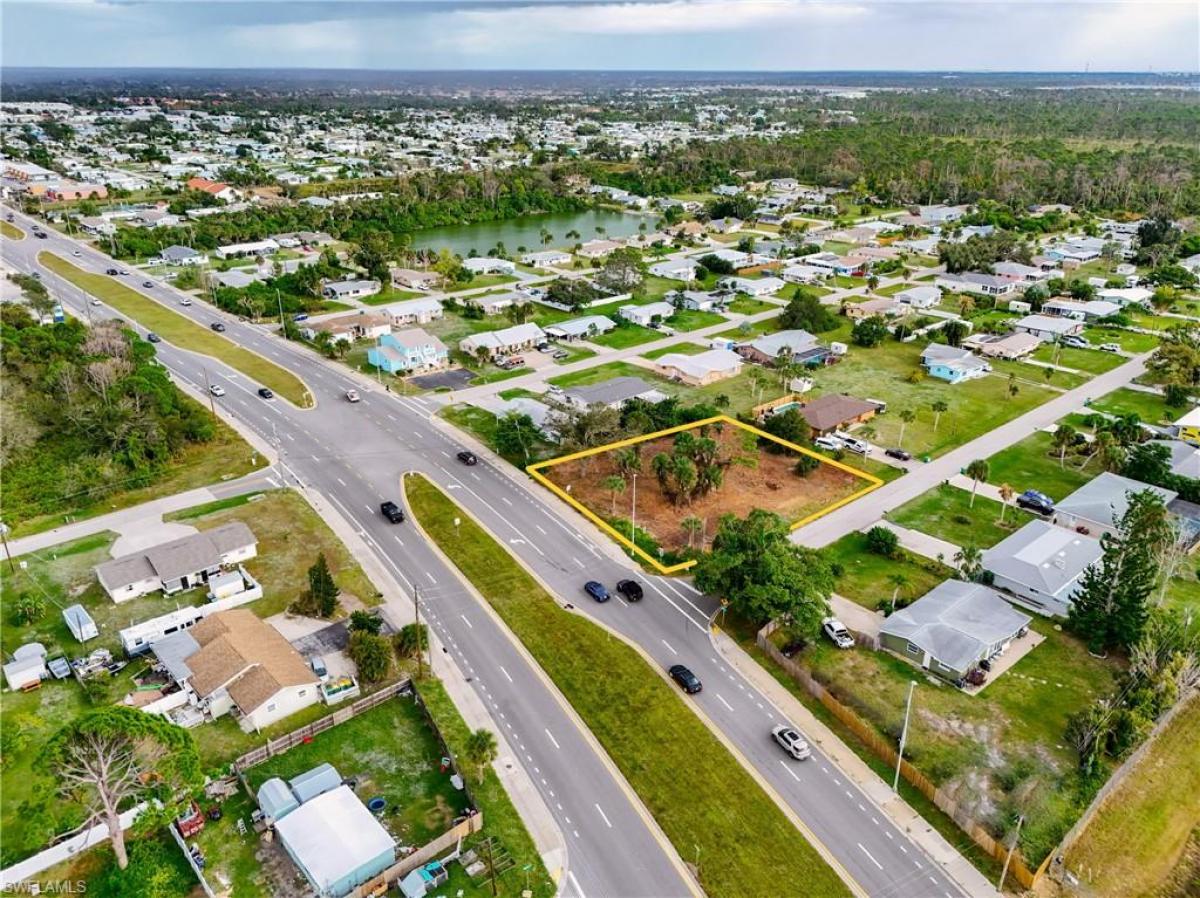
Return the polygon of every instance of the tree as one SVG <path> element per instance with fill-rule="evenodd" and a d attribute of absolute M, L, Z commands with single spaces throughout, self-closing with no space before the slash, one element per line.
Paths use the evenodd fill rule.
<path fill-rule="evenodd" d="M 813 334 L 825 332 L 837 327 L 837 316 L 827 307 L 821 304 L 818 296 L 800 287 L 778 318 L 781 330 L 805 330 Z"/>
<path fill-rule="evenodd" d="M 428 649 L 428 631 L 426 625 L 413 622 L 403 626 L 396 635 L 394 639 L 395 650 L 401 658 L 412 658 Z"/>
<path fill-rule="evenodd" d="M 897 555 L 899 548 L 899 538 L 896 532 L 884 526 L 876 525 L 866 532 L 865 536 L 866 542 L 866 547 L 869 552 L 889 558 L 893 558 Z"/>
<path fill-rule="evenodd" d="M 45 602 L 41 597 L 29 592 L 22 592 L 13 604 L 12 613 L 13 623 L 18 626 L 25 626 L 41 619 L 45 612 Z"/>
<path fill-rule="evenodd" d="M 1170 327 L 1160 335 L 1159 347 L 1147 362 L 1147 367 L 1154 376 L 1156 380 L 1165 384 L 1177 384 L 1187 387 L 1200 386 L 1200 327 L 1193 324 Z"/>
<path fill-rule="evenodd" d="M 483 781 L 487 766 L 495 761 L 498 755 L 498 744 L 495 736 L 491 731 L 484 729 L 476 729 L 469 734 L 464 748 L 464 756 L 468 763 L 475 767 L 477 781 Z"/>
<path fill-rule="evenodd" d="M 120 815 L 140 801 L 156 799 L 166 805 L 169 814 L 202 780 L 198 751 L 192 734 L 161 717 L 121 705 L 110 705 L 84 713 L 58 731 L 46 745 L 37 762 L 49 770 L 58 782 L 60 793 L 69 802 L 82 805 L 85 812 L 80 831 L 100 823 L 107 824 L 109 838 L 120 869 L 124 870 L 129 862 Z"/>
<path fill-rule="evenodd" d="M 900 430 L 897 441 L 897 445 L 902 448 L 905 430 L 908 424 L 913 423 L 916 419 L 916 411 L 906 408 L 899 411 L 898 416 L 901 422 Z"/>
<path fill-rule="evenodd" d="M 1148 602 L 1159 576 L 1159 561 L 1165 548 L 1174 542 L 1177 536 L 1170 515 L 1160 495 L 1148 489 L 1135 493 L 1126 493 L 1127 507 L 1116 520 L 1114 530 L 1100 537 L 1103 554 L 1100 560 L 1085 570 L 1068 613 L 1068 626 L 1089 643 L 1090 650 L 1097 653 L 1116 647 L 1127 649 L 1133 646 L 1141 636 L 1148 614 Z"/>
<path fill-rule="evenodd" d="M 503 456 L 510 458 L 521 457 L 527 464 L 530 459 L 530 451 L 539 438 L 539 431 L 530 415 L 514 411 L 510 411 L 498 419 L 493 439 L 496 450 Z"/>
<path fill-rule="evenodd" d="M 939 399 L 931 402 L 931 409 L 935 415 L 935 421 L 934 425 L 935 433 L 938 431 L 941 415 L 949 410 L 949 405 L 945 400 Z"/>
<path fill-rule="evenodd" d="M 693 547 L 693 542 L 696 536 L 703 530 L 704 522 L 699 518 L 695 516 L 687 516 L 681 522 L 681 526 L 688 537 L 688 545 L 689 549 Z"/>
<path fill-rule="evenodd" d="M 910 585 L 910 579 L 906 574 L 899 570 L 889 574 L 888 579 L 889 583 L 893 586 L 893 590 L 891 598 L 891 611 L 895 612 L 895 607 L 900 591 Z"/>
<path fill-rule="evenodd" d="M 391 670 L 392 652 L 388 639 L 384 636 L 361 630 L 351 632 L 348 650 L 348 654 L 357 667 L 359 678 L 366 683 L 376 683 L 385 679 Z"/>
<path fill-rule="evenodd" d="M 1060 464 L 1060 468 L 1065 468 L 1065 455 L 1068 449 L 1075 445 L 1077 436 L 1077 432 L 1075 428 L 1068 424 L 1060 424 L 1056 429 L 1052 437 L 1052 446 L 1059 452 Z"/>
<path fill-rule="evenodd" d="M 948 345 L 955 347 L 960 346 L 963 340 L 969 332 L 969 327 L 965 322 L 954 320 L 949 320 L 941 329 L 941 333 Z"/>
<path fill-rule="evenodd" d="M 334 614 L 338 606 L 339 590 L 329 570 L 326 558 L 323 552 L 318 555 L 316 562 L 308 569 L 308 576 L 310 587 L 309 593 L 312 605 L 320 616 L 327 618 Z"/>
<path fill-rule="evenodd" d="M 351 613 L 348 628 L 351 632 L 365 632 L 373 634 L 379 634 L 382 628 L 383 621 L 381 617 L 364 610 L 356 610 Z"/>
<path fill-rule="evenodd" d="M 1171 450 L 1166 443 L 1148 441 L 1135 446 L 1127 456 L 1121 472 L 1123 476 L 1144 483 L 1165 487 L 1171 480 Z"/>
<path fill-rule="evenodd" d="M 967 543 L 961 547 L 954 557 L 959 573 L 969 581 L 976 581 L 982 573 L 982 551 L 972 543 Z"/>
<path fill-rule="evenodd" d="M 771 415 L 762 423 L 762 429 L 767 433 L 779 439 L 796 445 L 809 446 L 812 428 L 796 408 L 792 407 L 781 413 Z M 786 447 L 772 440 L 762 440 L 761 444 L 769 453 L 782 454 L 792 451 Z"/>
<path fill-rule="evenodd" d="M 973 504 L 980 481 L 986 481 L 990 472 L 990 467 L 987 461 L 983 459 L 977 459 L 970 462 L 966 467 L 964 471 L 967 477 L 971 478 L 973 482 L 972 492 L 969 507 L 973 508 Z"/>
<path fill-rule="evenodd" d="M 879 345 L 888 335 L 888 329 L 885 319 L 881 316 L 876 315 L 861 319 L 854 324 L 851 333 L 852 342 L 862 347 L 869 348 Z"/>
<path fill-rule="evenodd" d="M 800 633 L 814 638 L 828 612 L 828 599 L 834 587 L 833 569 L 822 552 L 795 545 L 790 541 L 788 524 L 777 515 L 762 509 L 753 509 L 743 520 L 729 514 L 722 517 L 708 554 L 701 557 L 695 569 L 697 586 L 703 591 L 725 597 L 734 610 L 755 623 L 781 617 Z"/>
<path fill-rule="evenodd" d="M 611 511 L 612 515 L 616 516 L 616 506 L 617 498 L 625 492 L 627 486 L 626 481 L 623 477 L 616 475 L 611 475 L 603 479 L 601 486 L 610 493 L 611 499 Z"/>
<path fill-rule="evenodd" d="M 1006 510 L 1016 491 L 1007 483 L 1002 483 L 998 489 L 1001 500 L 1001 506 L 999 522 L 1003 523 Z"/>

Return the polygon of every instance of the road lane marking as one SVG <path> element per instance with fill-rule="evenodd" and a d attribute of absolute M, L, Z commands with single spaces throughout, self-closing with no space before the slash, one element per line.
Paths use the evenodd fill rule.
<path fill-rule="evenodd" d="M 535 528 L 544 536 L 548 536 L 547 531 L 546 531 L 539 525 L 534 524 Z"/>
<path fill-rule="evenodd" d="M 668 649 L 672 654 L 677 655 L 678 653 L 665 639 L 661 639 L 661 641 Z"/>
<path fill-rule="evenodd" d="M 397 543 L 403 547 L 404 543 L 398 535 L 393 535 Z"/>
<path fill-rule="evenodd" d="M 464 622 L 468 625 L 468 627 L 473 629 L 473 626 L 470 621 L 466 618 L 465 614 L 460 614 L 460 616 Z"/>
<path fill-rule="evenodd" d="M 730 711 L 734 711 L 734 709 L 720 694 L 716 694 L 716 696 L 721 703 Z"/>
<path fill-rule="evenodd" d="M 548 729 L 544 729 L 545 732 L 549 739 L 556 749 L 561 749 L 561 747 L 554 737 Z"/>
<path fill-rule="evenodd" d="M 430 580 L 432 582 L 436 585 L 437 581 L 433 574 L 427 571 L 426 570 L 426 575 Z"/>
<path fill-rule="evenodd" d="M 792 778 L 798 782 L 801 782 L 801 779 L 792 768 L 784 759 L 780 759 L 780 763 Z"/>
<path fill-rule="evenodd" d="M 339 477 L 335 476 L 335 480 L 343 487 L 347 486 L 346 482 Z"/>
<path fill-rule="evenodd" d="M 586 898 L 586 897 L 580 885 L 573 872 L 569 870 L 567 876 L 573 886 L 578 898 Z M 574 833 L 577 839 L 579 835 L 576 830 Z"/>
<path fill-rule="evenodd" d="M 502 665 L 498 667 L 511 684 L 514 682 L 513 679 Z"/>
<path fill-rule="evenodd" d="M 501 496 L 500 498 L 502 502 L 503 502 L 511 507 L 513 503 L 506 497 L 505 496 Z"/>
<path fill-rule="evenodd" d="M 883 866 L 877 861 L 863 845 L 861 842 L 857 843 L 857 844 L 861 851 L 875 864 L 878 869 L 882 870 Z"/>
<path fill-rule="evenodd" d="M 600 805 L 597 803 L 593 806 L 595 806 L 599 814 L 609 828 L 612 828 L 612 823 L 606 815 Z"/>

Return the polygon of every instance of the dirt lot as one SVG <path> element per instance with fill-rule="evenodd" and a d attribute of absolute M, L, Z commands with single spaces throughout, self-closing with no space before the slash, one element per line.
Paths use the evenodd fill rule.
<path fill-rule="evenodd" d="M 703 522 L 703 531 L 692 538 L 692 545 L 698 548 L 712 540 L 719 518 L 728 512 L 743 518 L 752 508 L 770 509 L 792 523 L 821 510 L 867 485 L 865 481 L 825 463 L 803 478 L 792 471 L 798 455 L 789 451 L 779 455 L 760 448 L 756 436 L 729 424 L 718 431 L 712 428 L 708 434 L 717 440 L 720 448 L 718 456 L 724 467 L 724 485 L 689 502 L 674 504 L 662 491 L 652 471 L 651 460 L 661 452 L 670 453 L 675 435 L 639 443 L 643 469 L 637 478 L 636 526 L 649 532 L 664 549 L 675 550 L 689 547 L 689 533 L 680 523 L 693 516 Z M 567 489 L 575 499 L 601 517 L 629 519 L 633 497 L 632 483 L 614 498 L 604 481 L 617 473 L 613 451 L 544 468 L 542 473 L 558 486 Z"/>

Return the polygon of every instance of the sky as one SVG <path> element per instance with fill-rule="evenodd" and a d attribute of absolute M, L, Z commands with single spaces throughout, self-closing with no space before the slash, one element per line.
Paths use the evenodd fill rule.
<path fill-rule="evenodd" d="M 0 5 L 0 50 L 6 66 L 435 69 L 766 70 L 1200 71 L 1200 4 L 1192 0 L 940 0 L 454 0 L 223 0 L 4 0 Z"/>

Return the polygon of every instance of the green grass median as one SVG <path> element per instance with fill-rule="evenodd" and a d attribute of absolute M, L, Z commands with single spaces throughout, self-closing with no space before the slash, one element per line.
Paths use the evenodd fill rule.
<path fill-rule="evenodd" d="M 424 477 L 407 476 L 404 488 L 412 513 L 433 540 L 488 601 L 558 687 L 624 775 L 683 858 L 693 859 L 699 849 L 701 885 L 708 894 L 750 898 L 779 893 L 781 883 L 802 884 L 805 894 L 829 896 L 849 895 L 848 888 L 758 783 L 689 708 L 679 694 L 653 670 L 637 651 L 580 615 L 569 613 L 494 539 Z"/>
<path fill-rule="evenodd" d="M 25 233 L 11 223 L 4 221 L 0 221 L 0 233 L 6 238 L 12 240 L 19 240 L 24 239 Z"/>
<path fill-rule="evenodd" d="M 307 407 L 312 404 L 309 392 L 299 378 L 284 369 L 253 352 L 175 312 L 106 275 L 87 273 L 53 253 L 41 252 L 38 258 L 42 265 L 168 341 L 183 349 L 211 356 L 221 361 L 300 407 Z"/>

